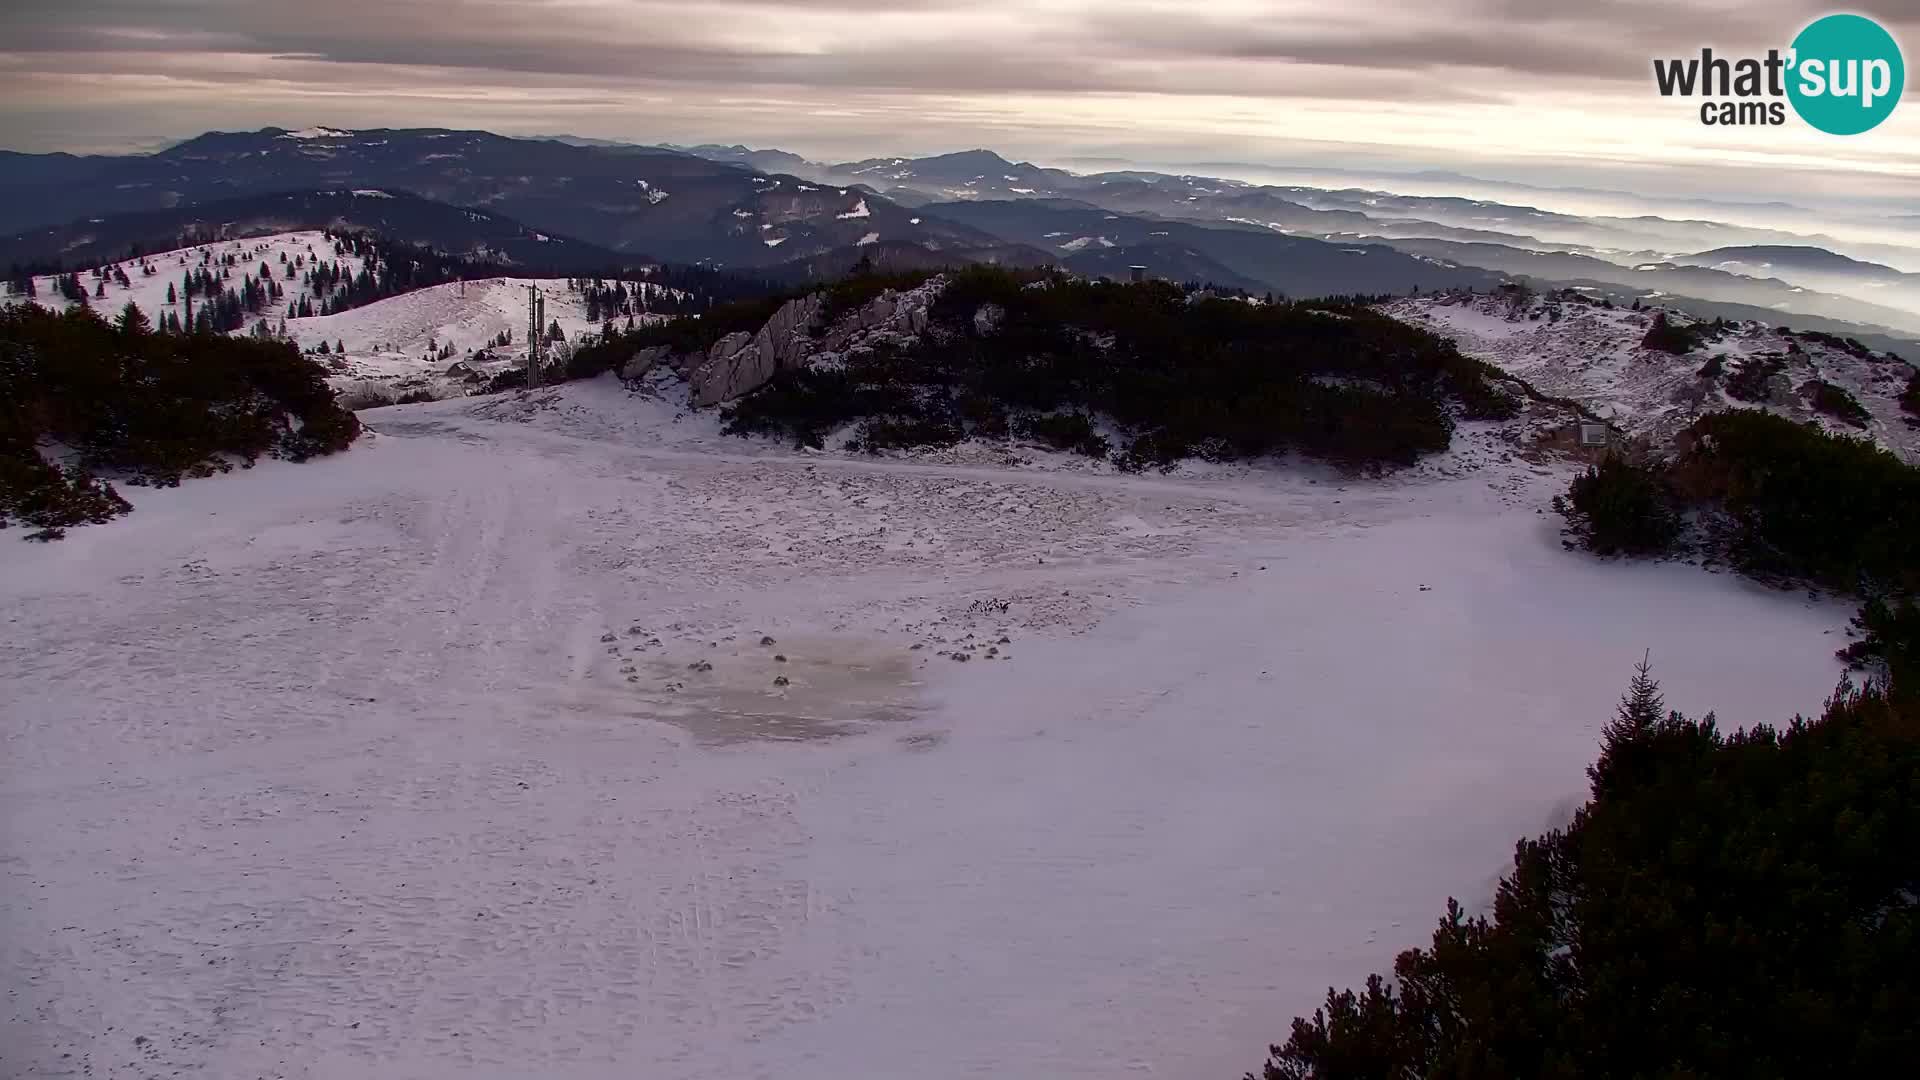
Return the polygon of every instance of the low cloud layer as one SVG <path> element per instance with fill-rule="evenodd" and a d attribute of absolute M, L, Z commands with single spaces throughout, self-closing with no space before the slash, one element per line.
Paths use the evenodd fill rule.
<path fill-rule="evenodd" d="M 1918 176 L 1920 100 L 1864 140 L 1826 140 L 1801 128 L 1712 131 L 1651 89 L 1650 58 L 1714 47 L 1752 51 L 1785 46 L 1795 30 L 1828 8 L 1806 0 L 1405 0 L 1333 6 L 1311 0 L 1086 3 L 1057 0 L 715 0 L 699 4 L 622 0 L 8 0 L 0 9 L 0 148 L 121 149 L 213 129 L 298 124 L 487 127 L 509 132 L 563 132 L 640 140 L 743 139 L 829 157 L 989 145 L 1039 159 L 1108 154 L 1154 159 L 1270 160 L 1274 154 L 1319 153 L 1330 165 L 1369 159 L 1497 171 L 1702 169 L 1720 154 L 1731 172 L 1760 184 L 1759 169 L 1814 171 L 1829 185 L 1871 192 Z M 1850 7 L 1879 17 L 1914 50 L 1920 46 L 1920 11 L 1911 0 L 1871 0 Z"/>

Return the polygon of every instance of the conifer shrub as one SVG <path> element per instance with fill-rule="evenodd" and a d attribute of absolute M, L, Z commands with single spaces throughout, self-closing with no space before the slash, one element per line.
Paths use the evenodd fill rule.
<path fill-rule="evenodd" d="M 1868 440 L 1828 434 L 1815 427 L 1756 410 L 1735 410 L 1702 417 L 1687 430 L 1685 451 L 1664 470 L 1686 505 L 1706 510 L 1718 529 L 1713 538 L 1742 570 L 1757 577 L 1802 582 L 1863 596 L 1920 590 L 1920 471 Z"/>
<path fill-rule="evenodd" d="M 1571 531 L 1586 548 L 1604 556 L 1619 554 L 1653 556 L 1671 551 L 1681 532 L 1674 497 L 1665 474 L 1660 467 L 1633 464 L 1612 454 L 1574 478 L 1565 497 L 1555 497 L 1554 508 L 1568 520 Z"/>
<path fill-rule="evenodd" d="M 1681 325 L 1671 321 L 1665 312 L 1657 312 L 1641 344 L 1646 349 L 1665 352 L 1675 355 L 1683 355 L 1699 347 L 1705 342 L 1718 339 L 1724 332 L 1725 326 L 1722 322 Z"/>
<path fill-rule="evenodd" d="M 1074 452 L 1095 458 L 1105 458 L 1111 449 L 1108 441 L 1095 430 L 1091 418 L 1081 411 L 1023 417 L 1015 426 L 1021 434 L 1039 441 L 1055 449 Z"/>
<path fill-rule="evenodd" d="M 1751 402 L 1763 402 L 1771 395 L 1769 384 L 1773 377 L 1784 369 L 1784 358 L 1777 356 L 1750 357 L 1737 364 L 1726 380 L 1726 389 L 1729 396 L 1737 400 Z"/>
<path fill-rule="evenodd" d="M 972 267 L 954 271 L 929 309 L 929 328 L 910 343 L 856 352 L 832 372 L 785 371 L 722 411 L 729 432 L 782 435 L 811 446 L 842 425 L 860 425 L 859 444 L 874 447 L 1004 437 L 1007 430 L 1057 415 L 1087 416 L 1087 429 L 1055 432 L 1083 453 L 1102 449 L 1088 437 L 1093 415 L 1111 423 L 1118 436 L 1107 449 L 1123 467 L 1165 466 L 1191 456 L 1231 460 L 1293 452 L 1363 471 L 1410 464 L 1449 445 L 1455 416 L 1496 418 L 1517 412 L 1519 400 L 1495 382 L 1497 371 L 1459 354 L 1451 343 L 1353 302 L 1251 304 L 1229 299 L 1194 298 L 1172 284 L 1081 281 L 1043 272 Z M 994 319 L 975 322 L 981 310 L 995 310 Z"/>
<path fill-rule="evenodd" d="M 1851 426 L 1859 428 L 1866 428 L 1872 419 L 1867 409 L 1845 388 L 1824 380 L 1813 380 L 1803 390 L 1809 393 L 1810 406 L 1817 412 L 1834 417 Z"/>
<path fill-rule="evenodd" d="M 1644 663 L 1605 734 L 1591 777 L 1590 799 L 1566 828 L 1521 841 L 1486 915 L 1471 915 L 1450 899 L 1428 946 L 1401 953 L 1390 978 L 1373 974 L 1360 990 L 1332 991 L 1313 1016 L 1298 1018 L 1260 1072 L 1263 1080 L 1410 1080 L 1425 1077 L 1525 1080 L 1740 1077 L 1751 1080 L 1907 1074 L 1920 1054 L 1920 967 L 1920 711 L 1884 689 L 1841 687 L 1818 718 L 1724 733 L 1713 714 L 1696 721 L 1667 710 Z"/>
<path fill-rule="evenodd" d="M 358 421 L 335 401 L 320 369 L 289 344 L 250 338 L 151 332 L 140 319 L 111 325 L 89 309 L 76 307 L 58 315 L 32 305 L 15 305 L 0 311 L 0 517 L 47 531 L 102 520 L 129 509 L 115 491 L 95 477 L 111 476 L 124 483 L 168 486 L 270 456 L 299 461 L 345 449 L 360 432 Z M 46 460 L 43 447 L 63 446 L 72 456 L 64 465 Z"/>

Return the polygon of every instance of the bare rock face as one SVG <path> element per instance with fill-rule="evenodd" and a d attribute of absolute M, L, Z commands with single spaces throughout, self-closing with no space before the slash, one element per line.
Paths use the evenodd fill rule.
<path fill-rule="evenodd" d="M 936 276 L 924 284 L 906 292 L 886 292 L 836 322 L 823 341 L 817 343 L 816 352 L 838 354 L 868 341 L 892 336 L 913 337 L 924 331 L 929 324 L 929 307 L 945 285 L 945 276 Z"/>
<path fill-rule="evenodd" d="M 736 398 L 765 384 L 779 370 L 800 365 L 810 348 L 809 329 L 819 309 L 820 297 L 816 293 L 784 303 L 756 334 L 730 333 L 716 342 L 690 377 L 695 406 L 711 406 Z"/>
<path fill-rule="evenodd" d="M 637 379 L 645 375 L 661 362 L 668 359 L 673 352 L 669 346 L 654 346 L 639 350 L 622 368 L 619 374 L 622 379 L 627 380 Z"/>
<path fill-rule="evenodd" d="M 972 321 L 977 333 L 982 336 L 989 336 L 999 328 L 1005 317 L 1005 311 L 1000 305 L 992 303 L 982 304 L 974 313 Z"/>
<path fill-rule="evenodd" d="M 622 371 L 623 378 L 635 378 L 662 360 L 688 375 L 695 407 L 708 407 L 732 400 L 761 387 L 780 371 L 833 360 L 845 351 L 883 340 L 909 338 L 923 332 L 929 324 L 929 308 L 946 281 L 938 276 L 918 288 L 901 293 L 889 291 L 839 319 L 822 338 L 813 337 L 813 325 L 820 315 L 822 294 L 813 294 L 786 302 L 754 335 L 739 331 L 724 336 L 703 354 L 673 354 L 664 347 L 643 350 Z"/>

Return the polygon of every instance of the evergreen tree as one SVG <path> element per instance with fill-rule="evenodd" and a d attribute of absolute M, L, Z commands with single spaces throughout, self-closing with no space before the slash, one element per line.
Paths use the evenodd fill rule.
<path fill-rule="evenodd" d="M 166 304 L 173 305 L 177 303 L 177 295 L 175 286 L 169 282 L 166 295 Z"/>
<path fill-rule="evenodd" d="M 335 348 L 335 352 L 340 355 L 344 355 L 346 351 L 342 339 L 336 339 Z"/>
<path fill-rule="evenodd" d="M 1635 668 L 1635 674 L 1617 707 L 1615 716 L 1603 730 L 1601 755 L 1588 772 L 1595 795 L 1638 776 L 1666 713 L 1664 701 L 1657 681 L 1650 677 L 1650 651 Z"/>
<path fill-rule="evenodd" d="M 144 312 L 130 299 L 122 310 L 117 323 L 118 330 L 126 334 L 139 335 L 151 332 L 151 324 Z"/>

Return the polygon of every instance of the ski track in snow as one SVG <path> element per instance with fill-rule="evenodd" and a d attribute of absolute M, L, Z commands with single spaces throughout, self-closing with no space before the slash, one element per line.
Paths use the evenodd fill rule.
<path fill-rule="evenodd" d="M 1450 479 L 1366 483 L 1292 469 L 1133 477 L 1041 457 L 1022 469 L 963 453 L 890 460 L 810 455 L 718 436 L 711 415 L 689 415 L 604 379 L 553 391 L 369 411 L 370 439 L 339 457 L 128 493 L 138 511 L 50 546 L 7 542 L 0 564 L 0 928 L 0 1074 L 26 1076 L 745 1078 L 1231 1076 L 1255 1067 L 1292 1018 L 1426 938 L 1448 895 L 1482 904 L 1517 838 L 1564 820 L 1630 665 L 1649 647 L 1672 706 L 1750 724 L 1818 707 L 1847 610 L 1681 565 L 1609 565 L 1562 551 L 1541 503 L 1566 473 L 1490 458 Z"/>

